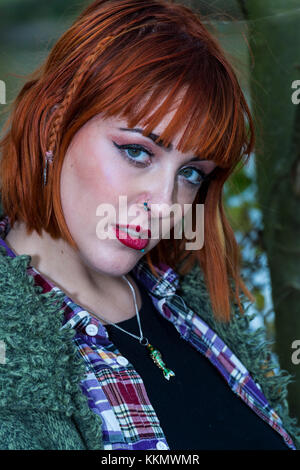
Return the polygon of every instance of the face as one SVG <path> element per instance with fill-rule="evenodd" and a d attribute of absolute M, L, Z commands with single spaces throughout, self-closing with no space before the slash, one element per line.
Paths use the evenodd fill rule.
<path fill-rule="evenodd" d="M 184 204 L 192 204 L 200 187 L 203 176 L 210 173 L 216 167 L 213 161 L 190 161 L 196 156 L 191 153 L 182 153 L 176 150 L 180 135 L 172 143 L 172 148 L 167 148 L 157 145 L 151 138 L 142 136 L 140 132 L 128 129 L 126 120 L 116 117 L 104 119 L 101 115 L 97 115 L 86 123 L 74 136 L 65 156 L 61 174 L 61 199 L 64 216 L 69 230 L 79 249 L 79 254 L 85 264 L 98 272 L 116 276 L 128 273 L 145 254 L 158 244 L 163 234 L 163 230 L 156 236 L 148 240 L 148 245 L 141 251 L 141 245 L 128 246 L 126 238 L 137 238 L 145 230 L 152 229 L 167 219 L 171 228 L 183 217 Z M 121 232 L 116 229 L 116 225 L 131 225 L 137 236 L 128 234 L 125 229 L 124 239 L 120 242 Z M 160 135 L 172 117 L 173 111 L 153 130 L 153 134 Z M 175 204 L 183 210 L 174 216 L 168 209 Z M 146 211 L 143 205 L 147 200 L 151 211 Z M 120 195 L 127 204 L 120 206 Z M 103 211 L 106 204 L 112 209 L 108 212 Z M 105 232 L 108 238 L 100 237 Z"/>

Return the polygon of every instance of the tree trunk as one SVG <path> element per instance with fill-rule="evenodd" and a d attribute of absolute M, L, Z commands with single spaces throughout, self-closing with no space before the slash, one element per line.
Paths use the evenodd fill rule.
<path fill-rule="evenodd" d="M 291 359 L 294 351 L 292 344 L 300 338 L 300 105 L 292 102 L 292 94 L 296 91 L 292 87 L 293 81 L 300 79 L 300 9 L 299 0 L 240 0 L 240 4 L 249 22 L 249 33 L 251 53 L 250 78 L 252 112 L 254 116 L 257 136 L 256 155 L 256 164 L 259 202 L 263 213 L 264 231 L 264 244 L 266 248 L 271 277 L 273 302 L 275 311 L 276 351 L 279 357 L 281 367 L 289 371 L 294 377 L 295 382 L 289 385 L 289 400 L 291 416 L 297 416 L 300 421 L 300 365 Z"/>

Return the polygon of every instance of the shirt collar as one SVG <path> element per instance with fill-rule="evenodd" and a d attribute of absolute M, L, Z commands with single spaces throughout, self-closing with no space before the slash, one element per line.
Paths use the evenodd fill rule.
<path fill-rule="evenodd" d="M 131 271 L 143 284 L 149 291 L 153 295 L 157 297 L 163 297 L 173 295 L 176 291 L 178 287 L 179 283 L 179 275 L 169 266 L 162 262 L 155 266 L 154 266 L 158 276 L 157 278 L 151 271 L 149 264 L 142 258 Z"/>

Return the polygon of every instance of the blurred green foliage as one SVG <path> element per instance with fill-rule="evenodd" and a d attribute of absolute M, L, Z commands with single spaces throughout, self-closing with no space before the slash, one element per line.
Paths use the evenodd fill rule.
<path fill-rule="evenodd" d="M 34 0 L 0 0 L 1 22 L 2 26 L 10 27 L 10 25 L 31 21 L 42 18 L 53 18 L 55 19 L 62 15 L 65 17 L 70 16 L 80 11 L 84 5 L 88 4 L 89 2 L 82 0 L 53 0 L 46 2 Z"/>

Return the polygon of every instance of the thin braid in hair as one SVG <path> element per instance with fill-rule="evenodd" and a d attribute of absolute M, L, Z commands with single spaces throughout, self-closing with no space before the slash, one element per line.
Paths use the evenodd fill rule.
<path fill-rule="evenodd" d="M 145 24 L 141 24 L 124 30 L 113 36 L 108 36 L 102 39 L 96 47 L 94 51 L 84 59 L 81 65 L 75 74 L 73 79 L 61 104 L 57 106 L 57 111 L 54 117 L 49 136 L 49 142 L 45 156 L 46 157 L 46 161 L 44 173 L 44 186 L 46 186 L 48 162 L 53 163 L 54 152 L 57 146 L 59 132 L 66 111 L 71 103 L 77 88 L 82 79 L 82 77 L 86 71 L 94 62 L 107 45 L 118 37 L 136 29 L 144 28 Z"/>
<path fill-rule="evenodd" d="M 63 102 L 59 105 L 58 110 L 52 124 L 51 131 L 49 137 L 48 153 L 53 156 L 57 141 L 57 137 L 66 111 L 70 104 L 83 75 L 89 66 L 93 64 L 97 57 L 98 57 L 99 53 L 103 51 L 108 41 L 115 39 L 111 35 L 102 40 L 93 52 L 87 57 L 86 57 L 81 66 L 75 74 L 73 79 L 68 89 Z"/>

